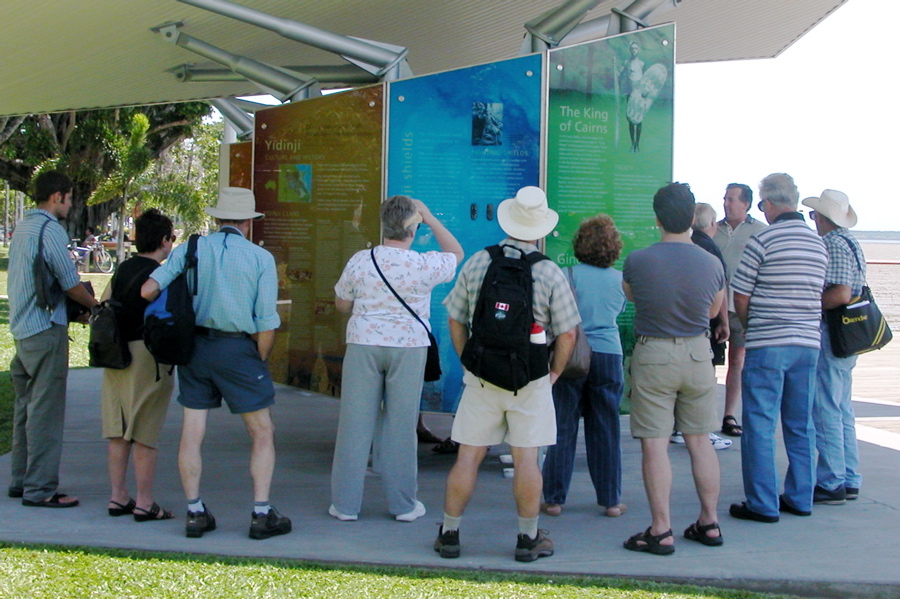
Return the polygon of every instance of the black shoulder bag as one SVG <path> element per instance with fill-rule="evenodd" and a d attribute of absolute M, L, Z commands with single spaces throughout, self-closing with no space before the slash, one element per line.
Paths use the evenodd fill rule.
<path fill-rule="evenodd" d="M 430 344 L 428 348 L 426 364 L 424 374 L 424 382 L 430 382 L 438 380 L 442 374 L 438 344 L 434 336 L 428 327 L 417 314 L 397 293 L 384 276 L 375 259 L 374 250 L 374 246 L 370 251 L 371 258 L 376 270 L 383 281 L 392 293 L 400 302 L 426 330 Z"/>
<path fill-rule="evenodd" d="M 892 338 L 892 332 L 876 303 L 870 289 L 864 280 L 860 296 L 852 298 L 849 304 L 824 311 L 828 327 L 832 350 L 836 357 L 844 358 L 883 348 Z M 861 273 L 862 267 L 858 254 L 852 243 L 844 239 L 853 253 Z"/>

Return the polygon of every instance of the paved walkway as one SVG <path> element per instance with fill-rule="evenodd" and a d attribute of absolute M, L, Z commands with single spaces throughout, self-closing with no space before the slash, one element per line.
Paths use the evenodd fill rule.
<path fill-rule="evenodd" d="M 420 446 L 420 497 L 430 512 L 414 523 L 399 523 L 389 519 L 377 475 L 368 479 L 365 504 L 359 522 L 342 523 L 328 517 L 330 466 L 338 414 L 338 401 L 293 388 L 279 388 L 274 414 L 277 424 L 278 463 L 272 501 L 295 521 L 292 535 L 254 542 L 247 537 L 252 499 L 247 469 L 248 442 L 240 419 L 220 410 L 211 415 L 204 455 L 203 497 L 218 519 L 219 529 L 198 540 L 184 538 L 184 503 L 175 463 L 181 411 L 172 405 L 163 433 L 156 485 L 158 503 L 177 512 L 177 519 L 154 524 L 106 516 L 108 493 L 105 460 L 106 443 L 99 438 L 99 369 L 71 370 L 61 490 L 81 497 L 82 507 L 60 510 L 24 508 L 16 500 L 0 498 L 0 540 L 339 562 L 645 578 L 791 593 L 815 597 L 900 597 L 900 405 L 896 397 L 900 342 L 890 347 L 861 359 L 857 372 L 857 401 L 864 479 L 860 499 L 842 506 L 818 506 L 810 519 L 787 515 L 776 525 L 737 521 L 726 514 L 729 503 L 742 500 L 739 444 L 718 453 L 723 473 L 720 520 L 726 541 L 722 548 L 709 548 L 680 539 L 673 557 L 660 557 L 624 551 L 621 542 L 650 523 L 641 480 L 639 444 L 627 436 L 628 418 L 623 416 L 623 500 L 630 506 L 627 514 L 617 520 L 600 516 L 593 502 L 582 445 L 577 458 L 575 479 L 562 517 L 540 519 L 556 543 L 556 555 L 527 565 L 513 561 L 516 524 L 509 479 L 502 478 L 501 447 L 491 448 L 461 530 L 462 558 L 443 561 L 431 549 L 440 518 L 445 477 L 454 457 L 433 455 L 429 446 Z M 675 477 L 672 504 L 676 536 L 696 518 L 698 509 L 684 446 L 670 446 Z M 452 422 L 447 415 L 428 415 L 435 433 L 446 435 Z M 0 458 L 0 490 L 8 485 L 9 455 Z"/>

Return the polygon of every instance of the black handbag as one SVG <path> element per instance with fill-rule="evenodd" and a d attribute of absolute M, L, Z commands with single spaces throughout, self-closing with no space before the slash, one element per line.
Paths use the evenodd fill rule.
<path fill-rule="evenodd" d="M 127 342 L 121 332 L 119 325 L 119 314 L 123 308 L 123 304 L 111 295 L 110 299 L 101 302 L 90 318 L 90 332 L 88 348 L 89 352 L 89 366 L 116 369 L 125 369 L 132 363 L 132 356 Z M 135 276 L 121 297 L 127 297 L 141 277 Z M 118 273 L 110 281 L 111 289 L 115 291 L 115 285 Z"/>
<path fill-rule="evenodd" d="M 430 346 L 429 344 L 423 380 L 426 382 L 432 382 L 440 379 L 442 372 L 440 364 L 440 359 L 439 348 L 436 339 L 428 327 L 417 314 L 396 292 L 384 276 L 375 259 L 374 250 L 374 246 L 370 251 L 372 261 L 379 275 L 388 288 L 401 303 L 415 318 L 425 329 L 428 335 Z"/>
<path fill-rule="evenodd" d="M 824 311 L 833 354 L 837 357 L 844 358 L 880 349 L 892 340 L 892 332 L 876 303 L 870 289 L 864 282 L 860 296 L 852 299 L 849 304 Z M 853 252 L 861 273 L 862 269 L 858 254 L 852 244 L 848 241 L 848 245 Z"/>

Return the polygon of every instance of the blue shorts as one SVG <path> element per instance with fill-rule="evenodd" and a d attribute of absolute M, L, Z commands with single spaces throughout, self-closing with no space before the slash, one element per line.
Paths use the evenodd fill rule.
<path fill-rule="evenodd" d="M 219 408 L 224 400 L 233 414 L 251 413 L 274 405 L 274 386 L 266 363 L 260 358 L 255 341 L 250 338 L 212 338 L 196 335 L 195 346 L 190 362 L 186 365 L 178 367 L 179 393 L 178 402 L 185 407 L 198 410 Z"/>

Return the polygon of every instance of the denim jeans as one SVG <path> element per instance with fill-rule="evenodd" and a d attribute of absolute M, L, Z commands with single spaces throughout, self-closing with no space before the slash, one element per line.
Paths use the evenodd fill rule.
<path fill-rule="evenodd" d="M 827 323 L 822 323 L 822 343 L 817 366 L 817 389 L 813 410 L 813 418 L 816 431 L 816 448 L 818 452 L 816 479 L 819 486 L 832 491 L 844 486 L 860 488 L 861 477 L 858 472 L 859 458 L 854 413 L 851 398 L 852 372 L 858 357 L 838 358 L 832 352 Z"/>
<path fill-rule="evenodd" d="M 552 388 L 557 422 L 557 444 L 548 448 L 543 466 L 544 490 L 544 502 L 555 504 L 565 504 L 573 472 L 575 452 L 580 418 L 584 418 L 588 470 L 595 489 L 597 504 L 608 507 L 618 505 L 621 494 L 621 460 L 619 410 L 624 386 L 623 359 L 621 355 L 593 352 L 589 374 L 579 379 L 559 379 Z"/>
<path fill-rule="evenodd" d="M 799 510 L 808 511 L 812 509 L 813 490 L 815 475 L 813 462 L 815 433 L 811 415 L 816 386 L 816 367 L 819 349 L 795 345 L 747 349 L 742 378 L 744 433 L 741 438 L 743 479 L 748 508 L 757 513 L 769 516 L 779 516 L 778 479 L 776 468 L 776 454 L 775 431 L 780 413 L 784 443 L 789 463 L 784 482 L 784 494 L 786 501 Z"/>

